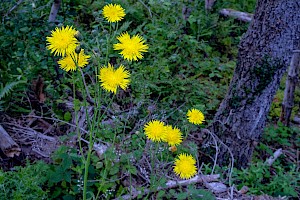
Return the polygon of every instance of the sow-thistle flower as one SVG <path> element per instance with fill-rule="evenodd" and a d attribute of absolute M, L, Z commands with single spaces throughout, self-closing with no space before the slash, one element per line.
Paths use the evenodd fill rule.
<path fill-rule="evenodd" d="M 119 5 L 115 4 L 116 5 L 112 4 L 107 4 L 109 5 L 104 6 L 103 11 L 103 15 L 105 19 L 109 22 L 117 22 L 122 20 L 125 15 L 125 12 L 123 8 Z"/>
<path fill-rule="evenodd" d="M 54 31 L 51 31 L 51 36 L 46 39 L 48 43 L 46 44 L 48 45 L 47 48 L 55 55 L 64 56 L 71 53 L 75 50 L 78 43 L 77 38 L 76 40 L 75 35 L 77 31 L 71 26 L 67 26 L 67 27 L 63 28 L 65 27 L 60 28 L 56 27 Z"/>
<path fill-rule="evenodd" d="M 202 124 L 205 119 L 203 114 L 200 110 L 196 109 L 192 109 L 187 112 L 188 121 L 191 123 L 198 125 Z"/>
<path fill-rule="evenodd" d="M 155 142 L 157 141 L 158 142 L 162 141 L 165 129 L 165 124 L 162 122 L 157 120 L 153 120 L 149 122 L 144 126 L 145 136 L 146 134 L 147 138 Z"/>
<path fill-rule="evenodd" d="M 102 84 L 101 85 L 105 90 L 109 92 L 113 92 L 115 95 L 117 92 L 117 88 L 120 87 L 124 90 L 127 88 L 131 80 L 127 79 L 131 76 L 130 75 L 129 71 L 125 70 L 125 68 L 122 64 L 118 69 L 114 69 L 113 64 L 112 66 L 109 62 L 108 65 L 109 66 L 103 66 L 100 70 L 100 72 L 98 76 L 99 80 Z"/>
<path fill-rule="evenodd" d="M 167 125 L 166 124 L 164 133 L 163 137 L 163 141 L 167 142 L 169 146 L 174 146 L 179 145 L 182 141 L 182 134 L 180 130 L 178 128 L 174 127 L 174 129 L 171 125 Z"/>
<path fill-rule="evenodd" d="M 76 69 L 76 64 L 77 62 L 77 66 L 82 68 L 88 64 L 88 60 L 90 57 L 89 55 L 85 55 L 83 49 L 81 49 L 79 54 L 78 54 L 74 52 L 71 54 L 69 54 L 65 57 L 64 57 L 58 61 L 58 63 L 60 66 L 60 68 L 66 71 L 75 71 Z"/>
<path fill-rule="evenodd" d="M 148 48 L 148 45 L 144 44 L 144 39 L 139 35 L 138 34 L 133 36 L 130 39 L 130 35 L 127 32 L 123 33 L 119 36 L 116 38 L 121 42 L 113 45 L 114 50 L 122 50 L 120 53 L 123 57 L 125 59 L 132 61 L 132 60 L 137 61 L 138 59 L 142 59 L 143 57 L 142 53 L 145 52 L 147 52 Z"/>
<path fill-rule="evenodd" d="M 175 174 L 177 174 L 182 179 L 189 179 L 194 176 L 197 172 L 196 161 L 191 155 L 185 154 L 180 154 L 175 160 L 174 170 Z"/>

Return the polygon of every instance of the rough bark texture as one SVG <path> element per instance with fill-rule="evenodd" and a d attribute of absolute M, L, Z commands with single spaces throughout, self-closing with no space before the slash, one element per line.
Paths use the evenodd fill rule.
<path fill-rule="evenodd" d="M 291 64 L 288 71 L 288 75 L 286 81 L 286 85 L 284 93 L 284 97 L 282 105 L 282 110 L 280 118 L 280 121 L 283 122 L 284 125 L 289 126 L 290 120 L 291 115 L 294 104 L 294 94 L 295 88 L 297 84 L 299 75 L 300 61 L 300 50 L 296 51 L 298 52 L 294 52 L 292 59 Z"/>
<path fill-rule="evenodd" d="M 232 150 L 237 167 L 246 167 L 251 159 L 254 148 L 258 143 L 265 125 L 266 118 L 274 95 L 278 88 L 280 80 L 290 63 L 294 48 L 299 50 L 300 36 L 300 0 L 258 0 L 254 17 L 249 26 L 248 30 L 244 35 L 240 43 L 237 65 L 227 93 L 218 110 L 210 129 L 219 136 L 222 141 Z M 226 159 L 226 148 L 221 148 L 219 159 L 219 163 L 223 163 Z"/>

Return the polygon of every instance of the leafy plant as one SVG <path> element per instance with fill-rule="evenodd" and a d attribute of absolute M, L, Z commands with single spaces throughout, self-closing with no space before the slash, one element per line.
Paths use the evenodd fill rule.
<path fill-rule="evenodd" d="M 299 175 L 296 170 L 295 166 L 291 167 L 288 171 L 277 164 L 279 163 L 274 163 L 272 167 L 267 166 L 264 162 L 259 162 L 252 164 L 249 168 L 240 170 L 235 169 L 233 176 L 239 188 L 243 186 L 249 186 L 249 191 L 253 194 L 268 194 L 274 196 L 284 196 L 297 197 L 297 193 L 296 190 L 298 186 L 297 185 L 300 179 Z"/>
<path fill-rule="evenodd" d="M 46 176 L 49 170 L 49 166 L 43 162 L 36 162 L 38 163 L 31 164 L 27 163 L 26 167 L 15 167 L 15 170 L 13 171 L 4 172 L 0 170 L 0 192 L 1 198 L 6 199 L 22 200 L 43 199 L 48 199 L 48 191 L 44 187 L 46 180 Z"/>
<path fill-rule="evenodd" d="M 2 105 L 4 102 L 5 101 L 1 101 L 5 96 L 12 92 L 13 88 L 18 85 L 22 83 L 26 83 L 23 81 L 15 81 L 17 82 L 12 82 L 8 83 L 3 87 L 4 86 L 0 83 L 1 84 L 0 87 L 0 111 L 2 111 L 5 109 L 2 106 Z"/>

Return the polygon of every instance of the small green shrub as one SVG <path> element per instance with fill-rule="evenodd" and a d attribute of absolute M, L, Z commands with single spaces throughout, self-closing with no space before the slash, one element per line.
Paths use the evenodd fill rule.
<path fill-rule="evenodd" d="M 15 171 L 4 172 L 0 170 L 0 193 L 1 199 L 22 200 L 33 200 L 48 199 L 48 191 L 43 187 L 46 181 L 46 177 L 49 169 L 49 166 L 43 162 L 38 162 L 34 164 L 28 164 L 24 167 L 15 167 Z"/>
<path fill-rule="evenodd" d="M 292 167 L 287 170 L 278 164 L 278 162 L 273 163 L 271 167 L 266 165 L 262 162 L 253 163 L 249 168 L 240 170 L 235 169 L 234 172 L 233 177 L 237 184 L 239 189 L 243 186 L 248 186 L 250 193 L 259 195 L 262 194 L 268 194 L 272 196 L 282 196 L 297 197 L 297 193 L 296 190 L 298 187 L 297 183 L 299 182 L 300 178 L 295 166 Z"/>

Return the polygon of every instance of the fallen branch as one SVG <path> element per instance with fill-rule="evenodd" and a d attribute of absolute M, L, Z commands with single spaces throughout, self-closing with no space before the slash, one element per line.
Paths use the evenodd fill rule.
<path fill-rule="evenodd" d="M 177 181 L 173 181 L 171 180 L 167 182 L 165 187 L 159 187 L 155 190 L 157 191 L 161 190 L 174 188 L 180 186 L 186 186 L 191 184 L 200 183 L 204 183 L 216 181 L 219 179 L 220 175 L 218 174 L 214 174 L 212 175 L 198 175 L 192 178 L 187 180 Z M 134 189 L 136 188 L 131 187 L 130 192 L 131 190 L 131 194 L 124 195 L 119 198 L 114 199 L 117 200 L 121 200 L 133 199 L 137 197 L 139 195 L 145 195 L 151 192 L 149 189 L 145 189 L 142 191 Z"/>
<path fill-rule="evenodd" d="M 282 149 L 281 148 L 277 150 L 276 150 L 273 155 L 266 160 L 265 163 L 267 166 L 271 166 L 277 158 L 281 155 L 282 155 Z"/>
<path fill-rule="evenodd" d="M 56 18 L 57 15 L 61 4 L 61 0 L 54 0 L 53 4 L 52 5 L 49 17 L 48 22 L 55 22 Z"/>
<path fill-rule="evenodd" d="M 21 149 L 18 144 L 14 141 L 2 126 L 0 124 L 0 148 L 7 157 L 14 157 L 15 155 L 18 156 L 20 155 Z"/>
<path fill-rule="evenodd" d="M 253 18 L 253 14 L 248 13 L 235 10 L 231 9 L 222 9 L 218 12 L 222 15 L 232 17 L 240 20 L 246 22 L 251 22 L 252 18 Z"/>
<path fill-rule="evenodd" d="M 5 17 L 6 17 L 14 10 L 22 3 L 23 3 L 24 0 L 20 0 L 10 9 L 9 10 L 5 15 L 4 14 L 3 20 L 3 22 Z"/>
<path fill-rule="evenodd" d="M 208 10 L 212 9 L 212 7 L 214 4 L 216 0 L 205 0 L 205 9 Z"/>

